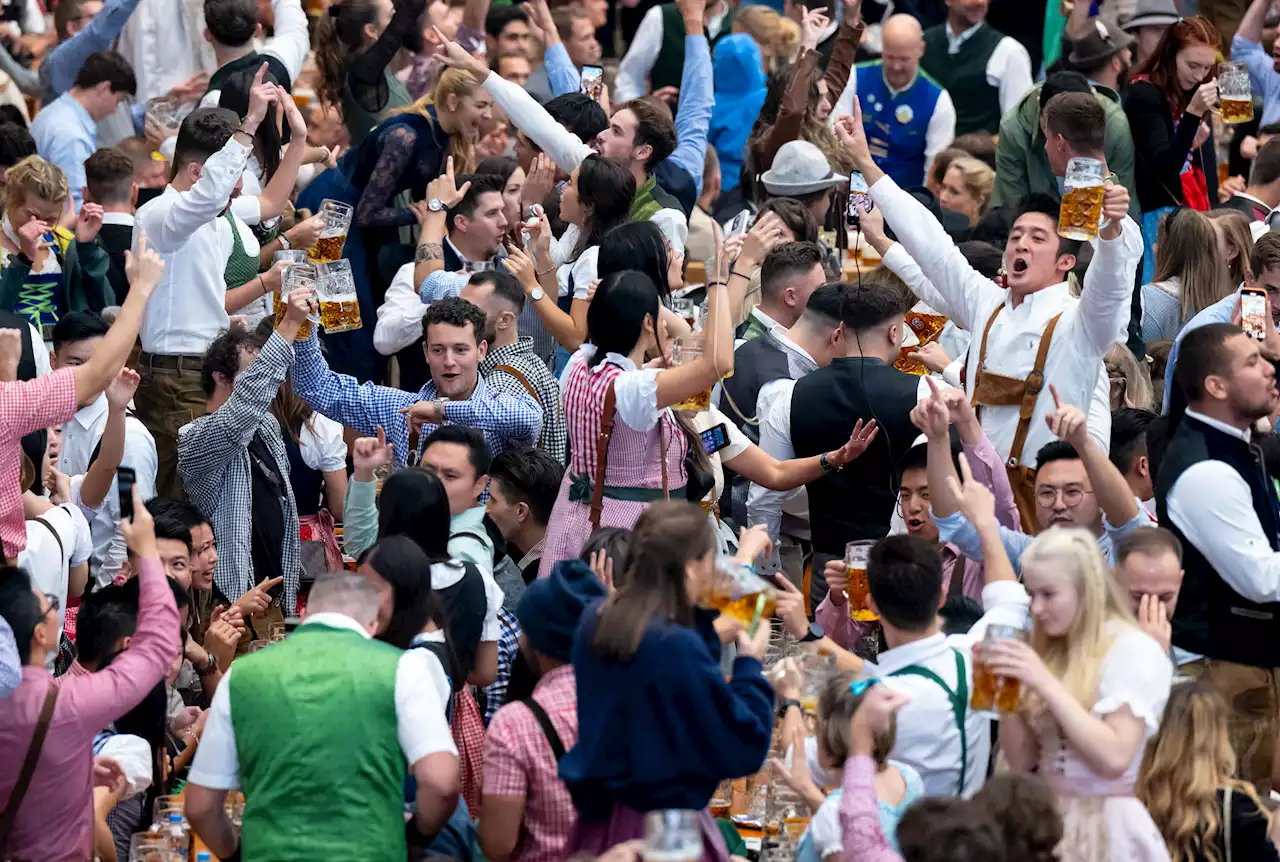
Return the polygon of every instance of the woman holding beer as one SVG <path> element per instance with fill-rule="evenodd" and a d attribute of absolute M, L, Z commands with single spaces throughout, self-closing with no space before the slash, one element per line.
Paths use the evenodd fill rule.
<path fill-rule="evenodd" d="M 618 843 L 644 836 L 644 813 L 662 809 L 697 809 L 703 836 L 703 860 L 728 860 L 724 841 L 706 807 L 721 780 L 756 773 L 767 755 L 774 724 L 774 692 L 760 670 L 771 628 L 765 620 L 748 633 L 739 622 L 734 633 L 739 649 L 729 681 L 720 670 L 721 643 L 714 612 L 695 607 L 694 601 L 714 574 L 716 540 L 702 509 L 684 502 L 659 502 L 650 507 L 636 523 L 619 589 L 601 603 L 587 608 L 574 640 L 572 658 L 577 681 L 579 733 L 577 743 L 560 761 L 560 772 L 580 817 L 568 852 L 598 854 Z M 762 530 L 743 533 L 738 560 L 749 562 L 768 547 Z"/>
<path fill-rule="evenodd" d="M 1030 596 L 1034 631 L 1029 644 L 1015 638 L 989 640 L 974 648 L 976 661 L 989 673 L 1022 684 L 1018 711 L 1000 717 L 1000 744 L 1013 771 L 1028 773 L 1037 769 L 1059 795 L 1064 819 L 1063 862 L 1085 862 L 1170 859 L 1165 844 L 1146 809 L 1133 795 L 1145 741 L 1156 733 L 1171 685 L 1173 663 L 1154 640 L 1140 630 L 1116 589 L 1094 537 L 1083 530 L 1055 528 L 1040 535 L 1022 557 L 1023 580 Z"/>
<path fill-rule="evenodd" d="M 1155 244 L 1160 217 L 1177 205 L 1205 212 L 1217 201 L 1217 171 L 1212 129 L 1212 113 L 1217 110 L 1218 92 L 1214 70 L 1220 43 L 1217 28 L 1201 16 L 1183 18 L 1167 28 L 1153 53 L 1137 67 L 1123 99 L 1136 153 L 1135 181 L 1143 216 L 1143 237 L 1148 250 Z M 1154 268 L 1153 254 L 1144 257 L 1143 283 L 1150 281 Z"/>

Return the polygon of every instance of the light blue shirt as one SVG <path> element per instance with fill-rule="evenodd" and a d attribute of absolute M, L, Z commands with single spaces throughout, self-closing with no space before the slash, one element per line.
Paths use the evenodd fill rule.
<path fill-rule="evenodd" d="M 1163 412 L 1167 414 L 1171 401 L 1176 363 L 1181 341 L 1189 331 L 1215 323 L 1229 323 L 1240 294 L 1239 287 L 1236 291 L 1213 304 L 1201 310 L 1186 323 L 1174 338 L 1165 370 Z"/>
<path fill-rule="evenodd" d="M 558 42 L 546 50 L 544 60 L 544 65 L 547 75 L 550 90 L 553 97 L 568 93 L 579 92 L 581 84 L 580 73 L 578 69 L 571 60 L 563 43 Z"/>
<path fill-rule="evenodd" d="M 1264 126 L 1280 120 L 1280 73 L 1276 72 L 1272 55 L 1264 49 L 1260 43 L 1252 42 L 1237 35 L 1232 38 L 1231 55 L 1232 60 L 1245 62 L 1248 70 L 1252 89 L 1256 92 L 1261 92 L 1263 96 L 1263 105 L 1260 125 Z"/>
<path fill-rule="evenodd" d="M 38 69 L 39 79 L 44 86 L 43 103 L 48 105 L 71 88 L 86 59 L 93 53 L 110 50 L 133 12 L 141 0 L 108 0 L 104 6 L 83 29 L 70 38 L 57 45 L 43 60 Z"/>
<path fill-rule="evenodd" d="M 66 92 L 37 114 L 30 127 L 39 154 L 62 170 L 66 178 L 77 211 L 82 203 L 82 189 L 85 184 L 84 162 L 97 148 L 97 123 L 71 93 Z"/>

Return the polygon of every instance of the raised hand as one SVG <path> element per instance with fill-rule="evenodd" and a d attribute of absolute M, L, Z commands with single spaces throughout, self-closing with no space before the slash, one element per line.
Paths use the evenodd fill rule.
<path fill-rule="evenodd" d="M 298 222 L 285 233 L 293 249 L 308 249 L 314 246 L 324 229 L 325 221 L 323 216 L 315 215 Z"/>
<path fill-rule="evenodd" d="M 746 564 L 752 564 L 758 558 L 771 552 L 773 545 L 767 531 L 763 525 L 758 524 L 754 526 L 745 528 L 740 532 L 736 557 L 740 561 Z"/>
<path fill-rule="evenodd" d="M 34 263 L 43 243 L 43 237 L 50 232 L 51 228 L 47 222 L 34 218 L 27 221 L 18 231 L 18 242 L 21 253 Z"/>
<path fill-rule="evenodd" d="M 1104 192 L 1101 217 L 1106 222 L 1100 229 L 1099 234 L 1105 239 L 1115 239 L 1121 232 L 1123 220 L 1128 214 L 1130 202 L 1130 194 L 1127 188 L 1121 184 L 1108 179 L 1104 184 Z"/>
<path fill-rule="evenodd" d="M 154 522 L 142 499 L 139 488 L 136 484 L 132 489 L 133 515 L 128 519 L 121 518 L 120 529 L 128 547 L 138 558 L 158 558 L 158 554 L 155 539 Z"/>
<path fill-rule="evenodd" d="M 478 83 L 483 83 L 488 76 L 490 71 L 485 62 L 475 57 L 460 46 L 456 41 L 450 40 L 437 28 L 432 27 L 437 39 L 442 48 L 441 52 L 437 55 L 442 62 L 451 67 L 460 69 L 471 73 Z"/>
<path fill-rule="evenodd" d="M 140 377 L 137 372 L 127 367 L 123 367 L 112 382 L 108 386 L 105 392 L 109 406 L 120 411 L 125 410 L 132 399 L 140 381 Z"/>
<path fill-rule="evenodd" d="M 805 610 L 804 595 L 784 574 L 778 573 L 773 579 L 777 589 L 777 603 L 775 615 L 783 624 L 784 628 L 796 638 L 804 637 L 808 632 L 808 620 Z"/>
<path fill-rule="evenodd" d="M 500 261 L 502 265 L 508 272 L 519 280 L 527 293 L 532 292 L 538 285 L 534 263 L 520 248 L 513 244 L 507 244 L 508 255 Z"/>
<path fill-rule="evenodd" d="M 251 617 L 264 611 L 273 602 L 268 591 L 283 582 L 283 576 L 276 577 L 264 580 L 242 595 L 235 603 L 244 617 Z"/>
<path fill-rule="evenodd" d="M 607 593 L 611 595 L 617 590 L 614 581 L 614 571 L 613 560 L 606 550 L 602 548 L 592 553 L 589 565 L 592 572 L 605 588 Z"/>
<path fill-rule="evenodd" d="M 167 94 L 167 99 L 175 105 L 180 105 L 199 100 L 208 89 L 210 75 L 206 72 L 199 72 L 171 88 Z"/>
<path fill-rule="evenodd" d="M 1087 415 L 1079 408 L 1063 403 L 1055 385 L 1050 384 L 1050 390 L 1056 408 L 1045 416 L 1048 427 L 1058 438 L 1072 445 L 1078 452 L 1082 452 L 1089 442 Z"/>
<path fill-rule="evenodd" d="M 909 417 L 913 424 L 930 440 L 936 440 L 946 437 L 949 433 L 950 417 L 949 412 L 937 386 L 933 383 L 932 379 L 926 378 L 932 394 L 929 398 L 921 400 L 910 412 Z"/>
<path fill-rule="evenodd" d="M 941 374 L 950 363 L 952 359 L 938 342 L 930 342 L 919 346 L 908 353 L 908 358 L 921 362 L 930 372 Z M 865 218 L 863 224 L 865 234 Z"/>
<path fill-rule="evenodd" d="M 353 466 L 357 470 L 365 470 L 374 471 L 383 466 L 392 463 L 394 455 L 394 445 L 388 442 L 383 426 L 377 425 L 377 437 L 362 437 L 355 440 L 352 447 Z"/>
<path fill-rule="evenodd" d="M 102 225 L 104 213 L 103 207 L 99 203 L 82 203 L 81 209 L 77 217 L 75 231 L 75 238 L 77 242 L 86 243 L 92 242 L 97 236 Z"/>
<path fill-rule="evenodd" d="M 738 258 L 746 268 L 751 269 L 761 264 L 768 253 L 785 241 L 785 225 L 777 213 L 769 212 L 758 219 L 747 234 Z"/>
<path fill-rule="evenodd" d="M 1203 118 L 1208 114 L 1217 110 L 1219 103 L 1219 92 L 1217 79 L 1214 79 L 1199 85 L 1186 107 L 1186 112 L 1194 116 Z"/>
<path fill-rule="evenodd" d="M 1166 605 L 1156 595 L 1144 594 L 1140 600 L 1138 615 L 1138 623 L 1140 628 L 1159 643 L 1165 653 L 1169 653 L 1171 642 L 1171 626 Z"/>
<path fill-rule="evenodd" d="M 824 578 L 828 586 L 829 598 L 833 605 L 842 607 L 847 601 L 848 579 L 848 572 L 843 560 L 829 560 L 825 565 L 823 571 Z"/>
<path fill-rule="evenodd" d="M 874 165 L 866 138 L 859 98 L 855 94 L 853 98 L 852 115 L 842 115 L 835 121 L 835 130 L 838 141 L 857 169 L 863 173 L 867 173 L 867 166 Z"/>
<path fill-rule="evenodd" d="M 521 193 L 522 212 L 529 206 L 534 204 L 542 205 L 554 187 L 556 172 L 556 166 L 553 160 L 545 153 L 540 153 L 534 158 Z"/>
<path fill-rule="evenodd" d="M 285 314 L 281 325 L 292 327 L 301 327 L 302 323 L 317 313 L 318 309 L 315 290 L 311 288 L 293 288 L 288 294 Z"/>
<path fill-rule="evenodd" d="M 800 23 L 802 48 L 808 50 L 816 50 L 822 35 L 830 23 L 825 10 L 821 8 L 814 8 L 802 11 L 802 19 Z"/>
<path fill-rule="evenodd" d="M 994 495 L 984 484 L 974 479 L 967 457 L 962 452 L 958 458 L 963 481 L 958 483 L 954 476 L 948 476 L 947 481 L 951 493 L 956 500 L 963 515 L 974 525 L 996 523 Z"/>
<path fill-rule="evenodd" d="M 875 439 L 879 430 L 875 419 L 870 420 L 864 427 L 863 420 L 858 419 L 848 441 L 841 448 L 828 453 L 828 462 L 839 469 L 861 455 Z"/>
<path fill-rule="evenodd" d="M 869 688 L 851 719 L 851 732 L 854 737 L 867 738 L 877 732 L 887 729 L 890 718 L 910 700 L 909 696 L 892 688 L 886 683 L 876 683 Z"/>
<path fill-rule="evenodd" d="M 264 83 L 264 77 L 269 65 L 264 62 L 257 70 L 251 87 L 249 105 L 241 128 L 247 133 L 252 135 L 265 117 L 269 106 L 277 101 L 277 89 L 275 83 Z"/>
<path fill-rule="evenodd" d="M 225 671 L 234 658 L 236 648 L 244 630 L 243 624 L 238 628 L 232 625 L 224 619 L 211 622 L 204 636 L 204 648 L 215 657 L 219 668 Z"/>
<path fill-rule="evenodd" d="M 453 157 L 446 158 L 445 171 L 430 182 L 427 187 L 426 200 L 439 199 L 447 209 L 454 207 L 465 195 L 470 187 L 470 180 L 458 188 L 456 180 Z"/>

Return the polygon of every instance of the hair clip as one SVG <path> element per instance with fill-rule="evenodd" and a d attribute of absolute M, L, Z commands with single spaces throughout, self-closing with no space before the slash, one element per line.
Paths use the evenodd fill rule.
<path fill-rule="evenodd" d="M 850 683 L 850 691 L 856 697 L 863 695 L 869 688 L 880 682 L 879 677 L 871 677 L 856 680 Z"/>

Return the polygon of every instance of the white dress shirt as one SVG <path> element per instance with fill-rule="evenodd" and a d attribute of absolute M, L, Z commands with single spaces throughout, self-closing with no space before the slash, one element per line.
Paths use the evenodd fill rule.
<path fill-rule="evenodd" d="M 88 471 L 92 454 L 102 437 L 108 417 L 109 407 L 105 394 L 90 404 L 80 409 L 72 420 L 64 424 L 58 469 L 71 477 L 73 494 L 78 501 L 84 474 Z M 106 586 L 118 572 L 127 556 L 126 544 L 119 530 L 120 515 L 117 483 L 114 479 L 102 506 L 95 510 L 81 505 L 82 512 L 88 518 L 93 540 L 93 569 L 98 586 Z M 144 503 L 154 497 L 158 463 L 155 440 L 141 421 L 128 415 L 125 420 L 125 443 L 120 466 L 135 469 L 136 485 Z"/>
<path fill-rule="evenodd" d="M 232 138 L 205 162 L 202 175 L 188 191 L 179 192 L 171 185 L 136 212 L 133 246 L 136 252 L 140 232 L 146 231 L 148 246 L 157 251 L 165 262 L 165 270 L 156 291 L 148 303 L 141 329 L 141 349 L 152 354 L 202 356 L 213 339 L 230 324 L 225 304 L 226 285 L 223 274 L 235 241 L 229 222 L 221 217 L 243 172 L 250 149 Z"/>
<path fill-rule="evenodd" d="M 972 691 L 972 646 L 982 639 L 988 626 L 996 623 L 1024 627 L 1030 603 L 1025 587 L 1015 581 L 999 581 L 986 585 L 981 593 L 985 614 L 968 633 L 947 636 L 941 633 L 879 653 L 877 675 L 895 690 L 910 696 L 898 716 L 896 740 L 890 756 L 915 768 L 923 780 L 926 796 L 955 796 L 960 778 L 961 744 L 959 729 L 948 694 L 934 681 L 917 675 L 892 675 L 910 665 L 930 669 L 954 691 L 957 687 L 956 650 L 963 658 L 967 688 Z M 967 765 L 963 795 L 970 796 L 984 784 L 990 752 L 990 719 L 984 714 L 970 712 L 966 714 Z"/>
<path fill-rule="evenodd" d="M 649 90 L 647 79 L 660 54 L 664 37 L 663 11 L 661 6 L 653 6 L 645 15 L 618 67 L 612 99 L 615 105 L 621 105 L 627 101 L 644 96 Z M 724 27 L 728 9 L 727 4 L 722 4 L 720 12 L 712 16 L 707 25 L 707 32 L 711 40 L 715 40 Z M 833 32 L 836 24 L 830 25 Z M 714 7 L 714 1 L 708 5 Z"/>
<path fill-rule="evenodd" d="M 402 653 L 397 664 L 394 696 L 398 739 L 406 761 L 410 766 L 428 755 L 441 752 L 458 755 L 445 715 L 445 708 L 452 689 L 438 659 L 428 649 L 410 649 Z M 213 789 L 236 789 L 239 785 L 239 764 L 232 715 L 230 676 L 234 670 L 233 666 L 226 670 L 213 698 L 203 734 L 189 774 L 190 783 Z M 364 628 L 342 613 L 322 612 L 309 615 L 301 625 L 316 624 L 353 631 L 369 639 Z"/>
<path fill-rule="evenodd" d="M 885 254 L 884 264 L 897 273 L 907 273 L 912 257 L 923 278 L 905 279 L 920 299 L 947 314 L 961 328 L 973 333 L 967 360 L 967 391 L 971 397 L 976 383 L 983 332 L 993 311 L 1002 309 L 989 332 L 984 370 L 1024 380 L 1033 368 L 1042 333 L 1050 320 L 1061 313 L 1046 359 L 1045 380 L 1053 382 L 1066 404 L 1090 407 L 1090 431 L 1104 451 L 1109 448 L 1109 407 L 1099 411 L 1091 404 L 1100 388 L 1104 356 L 1118 333 L 1127 325 L 1136 268 L 1143 248 L 1140 228 L 1126 215 L 1120 237 L 1113 240 L 1097 239 L 1081 297 L 1072 297 L 1066 281 L 1030 294 L 1015 309 L 1007 292 L 971 267 L 932 214 L 886 176 L 876 182 L 870 192 L 900 241 Z M 1019 420 L 1019 406 L 984 407 L 980 412 L 983 429 L 1002 458 L 1008 459 Z M 1056 407 L 1047 385 L 1038 398 L 1021 455 L 1023 464 L 1033 465 L 1038 449 L 1055 438 L 1043 418 Z"/>
<path fill-rule="evenodd" d="M 414 263 L 410 262 L 399 268 L 387 289 L 383 303 L 377 308 L 377 319 L 373 336 L 374 347 L 381 354 L 390 356 L 414 343 L 423 336 L 423 317 L 428 307 L 422 300 L 414 281 Z"/>
<path fill-rule="evenodd" d="M 956 109 L 947 89 L 942 89 L 935 105 L 926 129 L 924 154 L 925 158 L 924 176 L 928 177 L 935 156 L 944 149 L 950 147 L 955 137 Z M 835 120 L 840 116 L 852 114 L 852 103 L 857 90 L 857 69 L 850 75 L 845 88 L 836 103 L 828 120 L 829 126 L 834 129 Z M 886 84 L 887 89 L 894 96 L 909 89 L 916 82 L 914 77 L 911 84 L 901 90 L 896 90 Z"/>
<path fill-rule="evenodd" d="M 1021 99 L 1034 84 L 1029 53 L 1018 41 L 1008 36 L 1004 36 L 991 54 L 986 67 L 986 79 L 989 85 L 999 89 L 998 96 L 1002 115 L 1015 108 Z M 948 54 L 955 55 L 962 46 L 985 22 L 980 22 L 957 35 L 952 33 L 950 24 L 945 24 L 948 43 Z"/>
<path fill-rule="evenodd" d="M 1273 551 L 1253 506 L 1251 491 L 1245 479 L 1231 466 L 1219 460 L 1203 460 L 1191 466 L 1175 481 L 1166 498 L 1167 517 L 1202 555 L 1229 587 L 1245 599 L 1255 603 L 1280 602 L 1280 552 Z M 1248 443 L 1252 432 L 1235 428 L 1188 408 L 1185 415 Z"/>
<path fill-rule="evenodd" d="M 27 572 L 35 589 L 42 593 L 55 596 L 58 602 L 57 615 L 59 634 L 62 630 L 66 610 L 70 568 L 87 563 L 94 548 L 88 522 L 78 505 L 64 503 L 51 509 L 36 519 L 26 520 L 27 546 L 18 556 L 18 566 Z M 47 658 L 47 669 L 52 672 L 57 656 L 54 650 Z"/>

